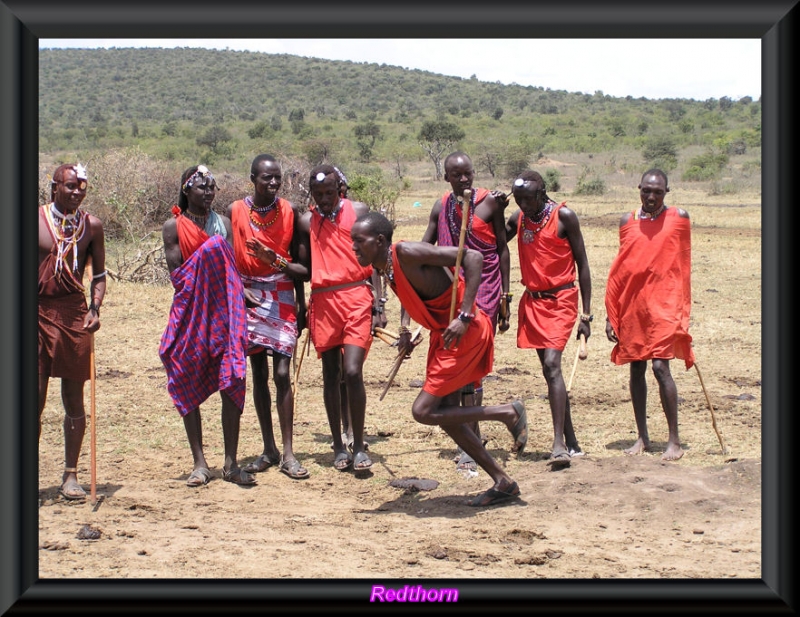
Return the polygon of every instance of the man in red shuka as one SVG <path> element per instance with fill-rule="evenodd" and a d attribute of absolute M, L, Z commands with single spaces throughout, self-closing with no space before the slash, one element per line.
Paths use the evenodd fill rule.
<path fill-rule="evenodd" d="M 669 367 L 670 358 L 683 359 L 687 370 L 695 364 L 691 337 L 688 333 L 691 305 L 691 227 L 688 213 L 682 209 L 664 205 L 665 194 L 669 192 L 667 175 L 659 169 L 652 169 L 643 174 L 639 188 L 642 207 L 622 216 L 619 226 L 620 247 L 609 271 L 605 301 L 607 313 L 606 333 L 609 340 L 615 343 L 610 359 L 617 365 L 630 363 L 630 391 L 639 438 L 634 445 L 626 450 L 626 454 L 640 454 L 651 449 L 647 426 L 646 402 L 647 398 L 646 369 L 649 359 L 659 388 L 661 404 L 667 420 L 669 436 L 662 460 L 678 460 L 683 456 L 678 429 L 678 400 L 677 389 Z"/>

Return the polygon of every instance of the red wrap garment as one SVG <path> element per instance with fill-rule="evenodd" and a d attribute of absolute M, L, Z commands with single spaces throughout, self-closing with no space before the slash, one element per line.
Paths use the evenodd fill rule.
<path fill-rule="evenodd" d="M 84 381 L 90 379 L 91 334 L 83 328 L 84 320 L 87 310 L 84 286 L 67 267 L 57 268 L 57 240 L 48 224 L 45 208 L 50 208 L 49 204 L 39 208 L 39 225 L 44 224 L 50 231 L 53 242 L 52 250 L 39 265 L 38 278 L 38 374 L 51 377 Z"/>
<path fill-rule="evenodd" d="M 687 371 L 694 363 L 692 339 L 688 332 L 691 306 L 691 227 L 689 219 L 680 216 L 677 208 L 670 207 L 654 220 L 639 218 L 636 211 L 619 230 L 620 240 L 619 251 L 610 268 L 605 299 L 608 318 L 620 341 L 612 348 L 611 359 L 617 365 L 652 359 L 684 359 Z"/>
<path fill-rule="evenodd" d="M 558 237 L 558 216 L 563 203 L 554 206 L 549 218 L 543 228 L 533 235 L 524 228 L 526 219 L 524 213 L 520 213 L 517 229 L 518 249 L 523 284 L 526 290 L 519 303 L 517 342 L 518 348 L 553 349 L 563 351 L 570 337 L 578 315 L 578 288 L 574 287 L 555 292 L 555 298 L 535 298 L 526 292 L 547 291 L 575 281 L 576 267 L 569 239 Z"/>
<path fill-rule="evenodd" d="M 423 390 L 437 397 L 444 397 L 471 383 L 478 382 L 493 370 L 494 330 L 488 317 L 483 311 L 476 311 L 476 316 L 455 348 L 445 349 L 442 334 L 449 324 L 449 317 L 452 294 L 451 287 L 437 298 L 423 301 L 404 274 L 399 260 L 395 256 L 393 260 L 394 281 L 391 286 L 401 304 L 414 321 L 431 332 L 426 365 L 426 377 Z M 457 307 L 462 302 L 465 285 L 463 277 L 459 277 L 457 296 Z"/>
<path fill-rule="evenodd" d="M 269 354 L 276 352 L 290 356 L 294 353 L 297 336 L 297 310 L 294 281 L 285 273 L 255 257 L 249 256 L 246 241 L 251 238 L 256 238 L 280 256 L 291 262 L 290 248 L 294 231 L 294 212 L 289 201 L 278 198 L 275 209 L 261 219 L 256 219 L 264 226 L 260 229 L 251 224 L 251 209 L 245 200 L 235 201 L 231 207 L 231 220 L 234 239 L 233 244 L 237 270 L 242 278 L 243 286 L 251 291 L 258 301 L 257 306 L 246 306 L 248 333 L 248 354 L 258 353 L 266 349 Z"/>
<path fill-rule="evenodd" d="M 369 350 L 372 340 L 372 317 L 373 295 L 371 289 L 366 283 L 372 274 L 372 266 L 363 267 L 358 262 L 352 249 L 351 229 L 357 217 L 351 200 L 342 198 L 341 207 L 333 222 L 315 210 L 311 213 L 310 233 L 311 267 L 311 294 L 308 310 L 308 325 L 314 346 L 318 354 L 335 347 L 350 344 Z"/>

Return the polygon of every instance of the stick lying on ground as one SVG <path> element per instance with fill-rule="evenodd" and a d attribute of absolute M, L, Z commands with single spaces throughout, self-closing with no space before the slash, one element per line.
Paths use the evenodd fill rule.
<path fill-rule="evenodd" d="M 405 358 L 406 354 L 404 350 L 401 350 L 396 358 L 395 362 L 389 374 L 387 383 L 379 398 L 381 402 L 391 386 L 396 375 L 399 370 L 400 366 Z M 418 342 L 422 330 L 422 326 L 419 326 L 413 334 L 411 338 L 412 343 Z"/>

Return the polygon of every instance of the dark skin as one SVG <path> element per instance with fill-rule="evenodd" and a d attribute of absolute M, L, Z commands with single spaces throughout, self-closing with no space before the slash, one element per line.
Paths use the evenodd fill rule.
<path fill-rule="evenodd" d="M 345 391 L 347 396 L 346 405 L 350 415 L 350 428 L 353 434 L 353 443 L 352 450 L 354 458 L 363 452 L 365 457 L 364 430 L 366 407 L 366 393 L 363 378 L 363 366 L 367 351 L 360 346 L 347 344 L 329 349 L 321 353 L 323 376 L 323 396 L 330 429 L 335 457 L 339 457 L 343 453 L 347 456 L 347 447 L 343 442 L 341 433 L 343 404 L 342 396 Z M 311 196 L 320 212 L 327 216 L 334 212 L 339 205 L 341 198 L 341 183 L 335 173 L 329 173 L 322 182 L 312 181 L 310 187 Z M 313 213 L 310 209 L 301 216 L 298 226 L 301 232 L 310 236 Z M 353 201 L 353 206 L 357 217 L 369 211 L 367 204 Z M 386 323 L 385 315 L 373 315 L 372 327 L 384 327 Z M 374 285 L 380 281 L 377 273 L 373 273 L 373 289 L 379 289 Z M 309 254 L 305 264 L 310 270 L 312 266 Z M 319 225 L 319 218 L 315 217 L 314 223 Z M 376 297 L 375 304 L 379 303 Z"/>
<path fill-rule="evenodd" d="M 241 410 L 224 391 L 220 391 L 222 402 L 221 416 L 225 454 L 223 470 L 227 473 L 238 474 L 244 483 L 253 483 L 255 479 L 238 467 L 237 455 L 240 426 Z M 187 211 L 196 216 L 208 217 L 217 189 L 214 179 L 207 178 L 183 190 L 188 202 Z M 193 470 L 208 469 L 208 465 L 204 455 L 200 408 L 198 407 L 182 417 L 193 458 Z M 177 223 L 175 218 L 171 218 L 163 224 L 162 236 L 166 261 L 170 273 L 182 265 L 185 259 L 181 253 L 178 240 Z M 226 216 L 221 217 L 229 238 L 232 237 L 231 222 Z"/>
<path fill-rule="evenodd" d="M 554 437 L 551 455 L 552 459 L 568 457 L 570 452 L 580 452 L 571 417 L 570 404 L 562 372 L 562 350 L 552 348 L 536 349 L 548 388 L 548 397 L 554 429 Z M 557 236 L 568 240 L 577 269 L 583 313 L 589 316 L 591 303 L 591 277 L 584 242 L 577 215 L 567 207 L 561 207 L 558 212 Z M 520 178 L 514 184 L 512 191 L 519 208 L 510 217 L 506 227 L 507 241 L 516 236 L 520 216 L 532 218 L 539 214 L 546 207 L 547 199 L 544 184 L 538 180 L 525 180 Z M 583 335 L 587 341 L 591 335 L 589 322 L 578 320 L 578 337 Z"/>
<path fill-rule="evenodd" d="M 65 469 L 76 469 L 86 426 L 84 398 L 84 381 L 69 379 L 61 379 L 61 397 L 65 412 L 63 426 L 65 437 Z M 92 262 L 92 272 L 98 274 L 105 271 L 104 229 L 99 218 L 87 214 L 87 229 L 78 243 L 78 280 L 82 280 L 87 262 Z M 68 215 L 75 214 L 87 194 L 87 182 L 78 178 L 75 170 L 68 168 L 58 177 L 54 178 L 50 196 L 59 212 Z M 85 492 L 78 482 L 76 472 L 64 471 L 61 488 L 63 494 L 76 498 L 85 497 Z M 48 229 L 40 223 L 38 233 L 39 265 L 53 249 L 54 241 Z M 46 401 L 50 375 L 38 374 L 38 394 L 39 438 L 41 435 L 41 420 Z M 91 303 L 100 307 L 104 298 L 106 287 L 106 277 L 91 280 L 89 299 Z M 83 328 L 92 334 L 100 328 L 99 312 L 88 310 L 84 318 Z"/>
<path fill-rule="evenodd" d="M 659 388 L 659 398 L 668 424 L 668 441 L 666 449 L 661 458 L 668 461 L 678 460 L 685 454 L 680 444 L 678 425 L 678 399 L 677 388 L 670 370 L 669 359 L 654 359 L 652 361 L 652 370 Z M 652 447 L 647 427 L 647 390 L 646 375 L 647 361 L 631 361 L 629 387 L 636 421 L 638 436 L 634 445 L 624 451 L 627 455 L 635 455 L 651 451 Z M 659 174 L 650 174 L 643 177 L 639 186 L 642 213 L 648 215 L 659 214 L 668 208 L 664 203 L 665 196 L 669 191 L 665 178 Z M 607 339 L 616 344 L 619 339 L 611 323 L 607 319 L 606 326 Z M 620 219 L 620 227 L 624 226 L 634 214 L 628 212 Z M 679 216 L 689 219 L 689 214 L 684 210 L 678 209 Z"/>
<path fill-rule="evenodd" d="M 481 421 L 500 421 L 512 430 L 520 416 L 511 404 L 492 406 L 460 406 L 460 389 L 440 398 L 422 390 L 411 407 L 415 421 L 428 425 L 438 425 L 494 480 L 493 488 L 504 492 L 510 489 L 514 481 L 488 452 L 469 424 Z M 455 268 L 458 252 L 457 247 L 438 247 L 426 242 L 403 242 L 394 245 L 394 260 L 399 263 L 408 280 L 421 299 L 426 300 L 438 297 L 452 288 L 452 281 L 445 268 Z M 353 249 L 361 265 L 369 264 L 378 269 L 385 270 L 390 243 L 384 235 L 375 233 L 367 223 L 357 222 L 352 229 Z M 483 258 L 477 250 L 465 249 L 462 261 L 466 285 L 459 311 L 471 312 L 481 279 Z M 455 317 L 442 334 L 445 348 L 456 347 L 470 325 Z M 408 332 L 400 335 L 399 350 L 409 355 L 415 347 Z M 405 326 L 411 321 L 404 313 Z"/>
<path fill-rule="evenodd" d="M 252 463 L 244 468 L 249 472 L 261 472 L 280 461 L 281 455 L 276 445 L 271 413 L 268 358 L 266 350 L 249 355 L 253 379 L 253 397 L 264 445 L 263 453 Z M 281 431 L 284 463 L 288 465 L 297 460 L 293 451 L 293 414 L 294 402 L 291 384 L 290 356 L 274 352 L 273 356 L 273 380 L 275 385 L 276 407 Z M 291 260 L 284 271 L 295 283 L 298 335 L 304 330 L 306 312 L 304 284 L 309 278 L 308 268 L 301 264 L 308 259 L 308 235 L 295 231 L 290 248 Z M 255 172 L 249 176 L 254 188 L 252 199 L 256 208 L 271 205 L 278 196 L 282 183 L 282 171 L 277 161 L 261 160 L 256 165 Z M 274 264 L 277 254 L 257 238 L 251 237 L 246 240 L 247 254 L 267 264 Z M 250 289 L 245 289 L 245 296 L 250 303 L 257 303 Z M 293 203 L 291 206 L 295 216 L 295 230 L 298 230 L 299 212 Z M 234 204 L 230 204 L 226 211 L 227 218 L 231 218 Z M 308 473 L 302 467 L 298 473 Z"/>
<path fill-rule="evenodd" d="M 498 201 L 492 192 L 475 208 L 475 216 L 492 225 L 496 240 L 503 294 L 509 292 L 510 255 L 505 237 L 504 202 Z M 450 184 L 452 192 L 456 197 L 463 196 L 465 190 L 473 190 L 475 172 L 471 159 L 463 153 L 451 153 L 444 161 L 444 180 Z M 441 198 L 434 203 L 429 218 L 428 224 L 421 241 L 436 245 L 438 235 L 439 217 L 443 206 Z M 481 404 L 483 395 L 482 390 L 470 395 L 465 395 L 463 404 Z M 498 317 L 498 328 L 501 333 L 507 331 L 509 327 L 508 316 L 501 313 Z M 476 433 L 480 435 L 479 424 L 472 427 Z M 468 466 L 471 461 L 467 460 L 463 462 Z"/>

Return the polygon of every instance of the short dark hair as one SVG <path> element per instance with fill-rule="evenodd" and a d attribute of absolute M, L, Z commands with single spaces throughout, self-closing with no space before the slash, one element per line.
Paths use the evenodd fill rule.
<path fill-rule="evenodd" d="M 370 211 L 363 214 L 356 219 L 356 223 L 363 223 L 369 231 L 376 236 L 381 235 L 385 237 L 387 242 L 391 244 L 393 233 L 393 224 L 382 213 L 375 211 Z"/>
<path fill-rule="evenodd" d="M 255 175 L 258 167 L 261 162 L 264 161 L 274 162 L 277 163 L 275 157 L 269 154 L 258 154 L 253 160 L 251 164 L 251 175 Z"/>
<path fill-rule="evenodd" d="M 668 187 L 668 179 L 666 173 L 660 169 L 656 168 L 652 168 L 643 174 L 641 180 L 643 181 L 646 176 L 654 175 L 662 177 L 664 180 L 665 187 Z"/>

